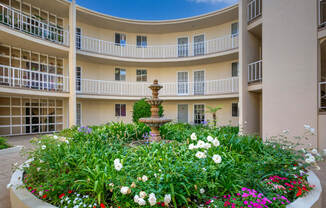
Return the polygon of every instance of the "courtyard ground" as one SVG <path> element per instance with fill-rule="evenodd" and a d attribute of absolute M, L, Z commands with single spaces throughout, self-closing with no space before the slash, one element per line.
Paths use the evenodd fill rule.
<path fill-rule="evenodd" d="M 7 184 L 9 183 L 12 172 L 12 168 L 15 163 L 21 164 L 25 160 L 25 156 L 22 155 L 18 152 L 11 152 L 13 153 L 4 154 L 0 154 L 0 208 L 10 208 L 10 205 L 9 192 L 6 188 Z M 315 172 L 318 176 L 321 182 L 323 191 L 322 196 L 322 207 L 326 207 L 326 161 L 319 163 L 320 168 L 322 169 L 319 171 L 315 171 Z M 19 136 L 17 137 L 9 137 L 7 142 L 13 146 L 15 146 L 20 145 L 24 147 L 25 150 L 31 148 L 32 148 L 32 146 L 29 141 L 36 136 Z"/>

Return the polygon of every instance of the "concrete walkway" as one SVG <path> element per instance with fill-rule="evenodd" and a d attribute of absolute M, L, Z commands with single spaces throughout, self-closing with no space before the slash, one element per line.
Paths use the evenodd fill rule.
<path fill-rule="evenodd" d="M 10 180 L 12 172 L 12 168 L 15 163 L 19 165 L 26 160 L 25 156 L 23 156 L 18 152 L 14 152 L 6 154 L 0 155 L 0 208 L 10 208 L 9 192 L 6 188 L 6 187 Z M 318 176 L 321 182 L 323 191 L 322 195 L 322 207 L 326 207 L 326 161 L 323 162 L 318 164 L 321 168 L 321 170 L 319 171 L 314 171 Z M 22 147 L 23 145 L 25 149 L 33 148 L 29 141 L 36 136 L 21 136 L 17 137 L 9 137 L 7 142 L 13 146 L 21 145 Z"/>
<path fill-rule="evenodd" d="M 19 152 L 10 152 L 12 153 L 2 154 L 0 156 L 0 204 L 0 208 L 10 208 L 9 192 L 6 187 L 10 180 L 11 176 L 13 172 L 12 170 L 15 163 L 19 165 L 26 160 Z M 19 145 L 24 146 L 24 149 L 28 149 L 33 147 L 32 146 L 29 142 L 31 139 L 35 137 L 36 136 L 30 135 L 29 136 L 9 137 L 7 142 L 13 146 L 15 146 Z"/>

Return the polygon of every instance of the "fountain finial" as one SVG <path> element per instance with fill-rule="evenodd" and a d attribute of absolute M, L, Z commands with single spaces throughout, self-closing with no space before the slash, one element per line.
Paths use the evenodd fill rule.
<path fill-rule="evenodd" d="M 149 118 L 140 118 L 139 121 L 148 125 L 151 129 L 151 141 L 157 141 L 161 140 L 160 132 L 159 131 L 159 127 L 166 123 L 173 121 L 170 119 L 163 118 L 159 116 L 159 106 L 163 101 L 159 99 L 159 93 L 158 91 L 163 88 L 163 86 L 158 84 L 158 80 L 156 79 L 152 82 L 154 83 L 148 87 L 152 90 L 152 96 L 151 98 L 146 100 L 151 106 L 151 117 Z"/>

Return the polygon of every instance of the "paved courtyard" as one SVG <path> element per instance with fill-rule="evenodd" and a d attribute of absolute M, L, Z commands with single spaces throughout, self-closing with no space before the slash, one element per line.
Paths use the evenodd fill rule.
<path fill-rule="evenodd" d="M 13 153 L 4 154 L 0 154 L 0 208 L 10 208 L 9 192 L 6 188 L 7 184 L 9 183 L 12 172 L 12 168 L 15 163 L 18 163 L 19 165 L 25 160 L 25 156 L 22 155 L 18 152 L 11 152 Z M 12 137 L 8 138 L 8 142 L 12 145 L 15 146 L 19 145 L 23 146 L 25 150 L 33 147 L 32 146 L 29 142 L 29 141 L 36 136 L 20 136 L 18 137 Z M 322 203 L 322 207 L 326 207 L 326 191 L 325 193 L 326 187 L 326 161 L 325 161 L 319 164 L 322 170 L 318 171 L 315 171 L 319 178 L 322 184 L 323 192 Z"/>

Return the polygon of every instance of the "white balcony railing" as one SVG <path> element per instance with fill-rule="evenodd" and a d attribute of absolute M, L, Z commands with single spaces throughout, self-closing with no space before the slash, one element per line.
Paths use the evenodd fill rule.
<path fill-rule="evenodd" d="M 61 28 L 57 26 L 43 22 L 39 19 L 35 17 L 28 15 L 23 14 L 21 11 L 11 8 L 5 5 L 0 3 L 0 23 L 8 26 L 14 29 L 49 41 L 68 46 L 69 44 L 69 33 Z"/>
<path fill-rule="evenodd" d="M 89 52 L 113 56 L 123 57 L 140 58 L 172 58 L 192 56 L 197 56 L 211 54 L 225 51 L 233 49 L 238 48 L 238 34 L 221 37 L 197 43 L 180 45 L 161 45 L 141 47 L 141 46 L 125 44 L 118 44 L 81 35 L 77 35 L 77 41 L 76 45 L 77 49 Z"/>
<path fill-rule="evenodd" d="M 249 0 L 248 7 L 247 15 L 248 17 L 248 22 L 250 22 L 256 18 L 260 16 L 261 16 L 262 12 L 262 0 Z"/>
<path fill-rule="evenodd" d="M 164 97 L 171 96 L 190 96 L 211 95 L 215 95 L 233 93 L 237 93 L 239 89 L 238 77 L 228 78 L 229 79 L 214 80 L 199 82 L 159 83 L 164 86 L 160 92 L 160 96 Z M 121 96 L 135 96 L 144 97 L 151 96 L 151 92 L 148 87 L 151 83 L 134 82 L 108 81 L 99 80 L 82 79 L 80 82 L 79 93 L 83 94 L 98 95 Z"/>
<path fill-rule="evenodd" d="M 262 60 L 255 62 L 248 65 L 248 81 L 249 83 L 254 82 L 261 81 L 262 79 Z"/>
<path fill-rule="evenodd" d="M 35 71 L 17 68 L 8 66 L 0 65 L 0 86 L 6 86 L 20 88 L 26 88 L 40 90 L 50 91 L 65 92 L 69 91 L 69 78 L 62 75 L 53 74 L 44 72 Z"/>
<path fill-rule="evenodd" d="M 319 108 L 322 110 L 326 110 L 326 82 L 320 82 L 319 85 Z"/>

